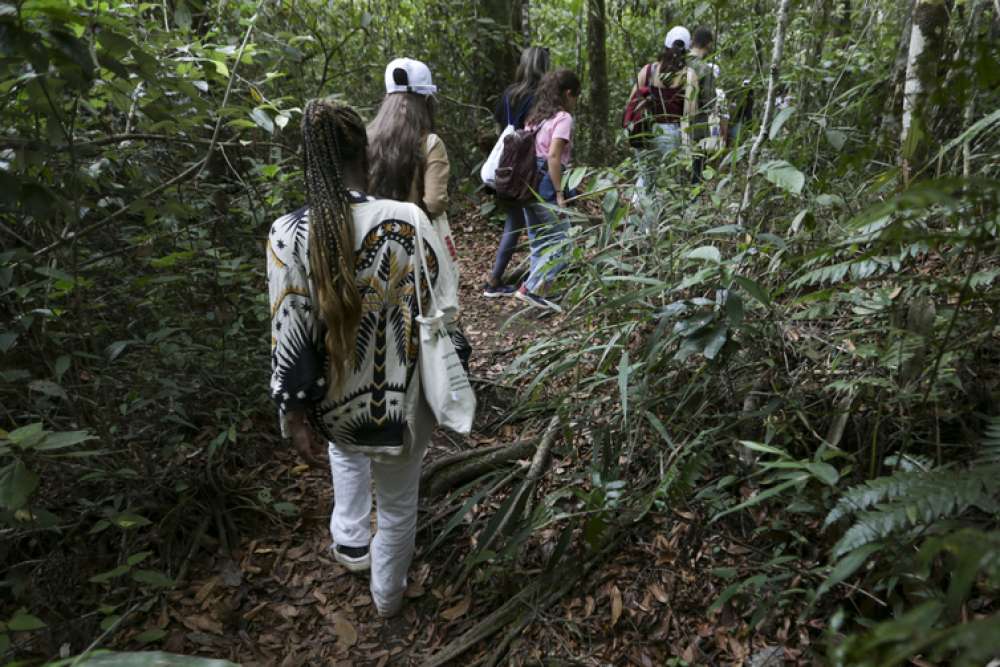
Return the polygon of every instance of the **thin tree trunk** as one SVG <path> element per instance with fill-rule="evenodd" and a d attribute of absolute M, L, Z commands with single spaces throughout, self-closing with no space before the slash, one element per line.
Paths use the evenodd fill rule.
<path fill-rule="evenodd" d="M 781 0 L 779 7 L 777 23 L 775 30 L 771 63 L 763 116 L 758 134 L 752 146 L 748 159 L 747 174 L 744 194 L 737 218 L 737 224 L 743 224 L 743 215 L 749 207 L 752 194 L 752 185 L 756 159 L 764 140 L 767 135 L 773 114 L 775 96 L 784 46 L 785 35 L 788 19 L 790 0 Z"/>
<path fill-rule="evenodd" d="M 978 37 L 981 17 L 985 9 L 985 2 L 981 1 L 974 4 L 969 22 L 969 28 L 967 32 L 963 47 L 968 43 L 974 44 Z M 972 87 L 969 92 L 963 113 L 963 129 L 968 127 L 972 124 L 975 113 L 976 90 Z M 962 176 L 967 178 L 971 175 L 972 141 L 966 141 L 963 146 Z M 961 51 L 968 51 L 964 47 Z"/>
<path fill-rule="evenodd" d="M 928 143 L 924 140 L 930 129 L 927 103 L 937 83 L 937 67 L 941 56 L 945 30 L 948 22 L 948 15 L 943 0 L 918 0 L 914 8 L 904 90 L 902 124 L 900 139 L 901 182 L 904 187 L 909 184 L 913 165 L 921 160 L 924 146 Z"/>
<path fill-rule="evenodd" d="M 903 93 L 912 27 L 912 19 L 917 0 L 910 0 L 909 5 L 902 18 L 900 37 L 895 60 L 889 80 L 889 93 L 886 97 L 887 103 L 883 109 L 880 127 L 884 128 L 895 133 L 899 132 L 899 119 L 896 110 L 900 108 L 900 103 Z"/>
<path fill-rule="evenodd" d="M 588 47 L 589 105 L 591 120 L 590 149 L 591 163 L 600 163 L 607 143 L 609 106 L 609 97 L 606 52 L 605 48 L 607 32 L 604 0 L 587 0 L 588 9 L 587 30 Z"/>

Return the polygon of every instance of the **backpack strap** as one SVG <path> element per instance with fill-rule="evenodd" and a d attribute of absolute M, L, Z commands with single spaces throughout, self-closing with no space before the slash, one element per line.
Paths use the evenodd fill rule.
<path fill-rule="evenodd" d="M 511 117 L 509 98 L 507 94 L 504 92 L 503 97 L 507 125 L 512 125 L 514 124 Z"/>

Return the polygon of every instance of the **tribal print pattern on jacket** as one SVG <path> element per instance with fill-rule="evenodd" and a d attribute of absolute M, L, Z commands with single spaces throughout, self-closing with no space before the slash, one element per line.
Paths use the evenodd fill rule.
<path fill-rule="evenodd" d="M 349 366 L 350 374 L 338 391 L 328 387 L 328 368 L 323 340 L 326 328 L 311 297 L 308 264 L 308 212 L 305 208 L 276 220 L 268 238 L 268 276 L 271 307 L 272 351 L 271 394 L 282 414 L 301 408 L 309 414 L 314 427 L 327 438 L 346 448 L 392 456 L 401 453 L 415 389 L 411 384 L 417 373 L 418 346 L 417 307 L 414 285 L 416 242 L 415 225 L 422 224 L 427 266 L 433 286 L 438 284 L 440 247 L 424 214 L 414 205 L 354 195 L 353 204 L 356 257 L 356 281 L 363 302 L 353 363 Z M 426 284 L 421 299 L 430 299 Z"/>

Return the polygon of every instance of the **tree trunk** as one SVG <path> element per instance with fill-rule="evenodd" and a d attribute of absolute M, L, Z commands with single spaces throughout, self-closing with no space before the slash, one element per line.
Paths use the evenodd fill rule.
<path fill-rule="evenodd" d="M 492 19 L 492 23 L 481 23 L 478 36 L 480 54 L 478 102 L 485 107 L 492 110 L 500 91 L 513 80 L 517 61 L 516 46 L 511 34 L 513 19 L 512 3 L 502 0 L 481 0 L 479 6 L 480 17 Z"/>
<path fill-rule="evenodd" d="M 917 0 L 910 0 L 909 5 L 902 18 L 899 42 L 897 53 L 889 80 L 889 89 L 886 97 L 887 103 L 884 107 L 879 125 L 888 133 L 899 135 L 899 118 L 897 114 L 903 94 L 911 33 L 912 33 L 912 19 Z"/>
<path fill-rule="evenodd" d="M 948 14 L 943 0 L 918 0 L 914 7 L 904 90 L 902 124 L 900 143 L 901 180 L 904 187 L 909 184 L 913 165 L 918 165 L 923 157 L 926 144 L 925 138 L 930 130 L 928 120 L 931 116 L 928 102 L 935 89 L 938 78 L 938 66 L 942 57 L 944 38 L 948 22 Z"/>
<path fill-rule="evenodd" d="M 609 97 L 606 52 L 605 48 L 607 31 L 606 25 L 605 0 L 587 0 L 588 8 L 587 30 L 588 50 L 589 95 L 588 104 L 591 118 L 590 129 L 590 161 L 595 164 L 600 163 L 607 145 L 609 106 Z"/>

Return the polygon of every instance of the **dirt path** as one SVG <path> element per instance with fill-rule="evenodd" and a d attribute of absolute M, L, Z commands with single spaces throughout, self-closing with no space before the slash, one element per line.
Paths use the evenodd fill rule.
<path fill-rule="evenodd" d="M 290 529 L 262 522 L 234 548 L 233 556 L 198 554 L 187 586 L 171 594 L 156 624 L 168 632 L 164 647 L 169 651 L 226 657 L 246 665 L 413 665 L 457 634 L 473 613 L 472 600 L 461 592 L 449 598 L 445 594 L 451 550 L 446 546 L 425 558 L 425 551 L 433 537 L 427 528 L 437 508 L 421 507 L 421 529 L 402 618 L 387 623 L 378 618 L 368 592 L 368 578 L 351 575 L 330 556 L 328 524 L 331 493 L 328 470 L 308 469 L 289 451 L 277 445 L 272 460 L 254 474 L 271 481 L 270 492 L 274 499 L 294 503 L 301 511 L 300 520 Z M 472 374 L 487 386 L 476 423 L 489 429 L 501 416 L 489 400 L 489 384 L 499 381 L 503 368 L 530 338 L 533 319 L 510 316 L 522 309 L 515 299 L 483 299 L 480 286 L 492 262 L 500 227 L 469 212 L 451 221 L 461 257 L 463 323 L 474 348 Z M 439 431 L 435 436 L 427 459 L 513 435 L 512 427 L 495 432 L 474 431 L 467 444 Z"/>

